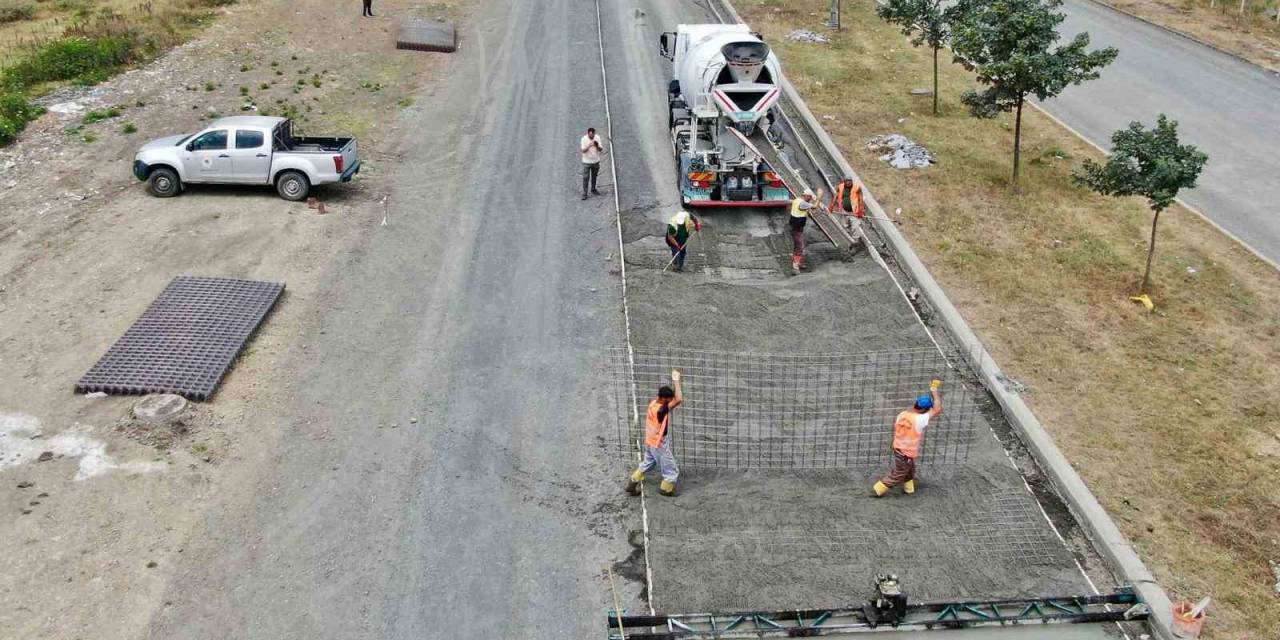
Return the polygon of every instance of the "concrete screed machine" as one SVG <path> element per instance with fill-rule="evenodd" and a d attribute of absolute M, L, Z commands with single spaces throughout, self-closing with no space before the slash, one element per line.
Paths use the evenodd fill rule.
<path fill-rule="evenodd" d="M 673 78 L 668 88 L 669 123 L 683 204 L 690 207 L 771 207 L 788 205 L 790 194 L 781 177 L 758 150 L 777 141 L 771 138 L 772 110 L 780 98 L 781 69 L 777 58 L 759 36 L 740 24 L 679 25 L 676 31 L 661 34 L 660 53 L 672 62 Z"/>

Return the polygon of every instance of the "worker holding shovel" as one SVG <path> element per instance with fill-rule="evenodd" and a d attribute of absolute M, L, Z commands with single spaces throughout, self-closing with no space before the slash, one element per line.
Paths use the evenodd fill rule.
<path fill-rule="evenodd" d="M 687 251 L 687 244 L 693 232 L 701 231 L 701 224 L 699 220 L 687 211 L 681 210 L 672 217 L 668 224 L 666 234 L 666 242 L 672 254 L 672 263 L 675 272 L 683 272 Z"/>
<path fill-rule="evenodd" d="M 855 225 L 855 219 L 860 221 L 865 215 L 865 206 L 863 201 L 862 186 L 851 176 L 846 176 L 841 182 L 836 185 L 832 200 L 828 210 L 845 216 L 846 228 L 852 231 Z"/>
<path fill-rule="evenodd" d="M 793 242 L 792 267 L 794 273 L 799 274 L 803 265 L 806 245 L 804 236 L 804 232 L 810 211 L 816 208 L 821 208 L 822 192 L 815 196 L 811 189 L 805 188 L 801 196 L 793 200 L 790 207 L 789 226 Z"/>
<path fill-rule="evenodd" d="M 932 419 L 942 412 L 942 398 L 939 390 L 943 381 L 935 379 L 930 382 L 930 394 L 917 397 L 912 408 L 900 413 L 895 421 L 892 449 L 893 458 L 888 474 L 874 484 L 873 490 L 875 497 L 882 497 L 894 486 L 902 483 L 905 494 L 913 494 L 916 489 L 915 479 L 916 463 L 925 429 Z"/>

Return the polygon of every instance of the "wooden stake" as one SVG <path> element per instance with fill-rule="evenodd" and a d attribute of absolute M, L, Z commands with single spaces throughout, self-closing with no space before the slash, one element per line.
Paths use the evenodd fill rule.
<path fill-rule="evenodd" d="M 610 584 L 614 604 L 615 620 L 617 624 L 621 640 L 626 640 L 625 633 L 621 621 L 620 604 L 614 581 L 614 575 L 611 566 L 606 565 L 606 568 Z"/>

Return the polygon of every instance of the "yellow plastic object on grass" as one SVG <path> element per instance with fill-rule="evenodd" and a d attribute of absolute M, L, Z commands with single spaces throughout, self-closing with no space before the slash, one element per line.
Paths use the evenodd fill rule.
<path fill-rule="evenodd" d="M 1137 296 L 1131 296 L 1129 299 L 1134 302 L 1140 303 L 1150 312 L 1154 312 L 1154 304 L 1147 294 L 1142 294 Z"/>

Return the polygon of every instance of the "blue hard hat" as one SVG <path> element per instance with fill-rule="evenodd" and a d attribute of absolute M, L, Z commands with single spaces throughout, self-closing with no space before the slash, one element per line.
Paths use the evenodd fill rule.
<path fill-rule="evenodd" d="M 917 409 L 927 410 L 933 407 L 933 401 L 931 395 L 921 395 L 916 398 L 915 405 Z"/>

